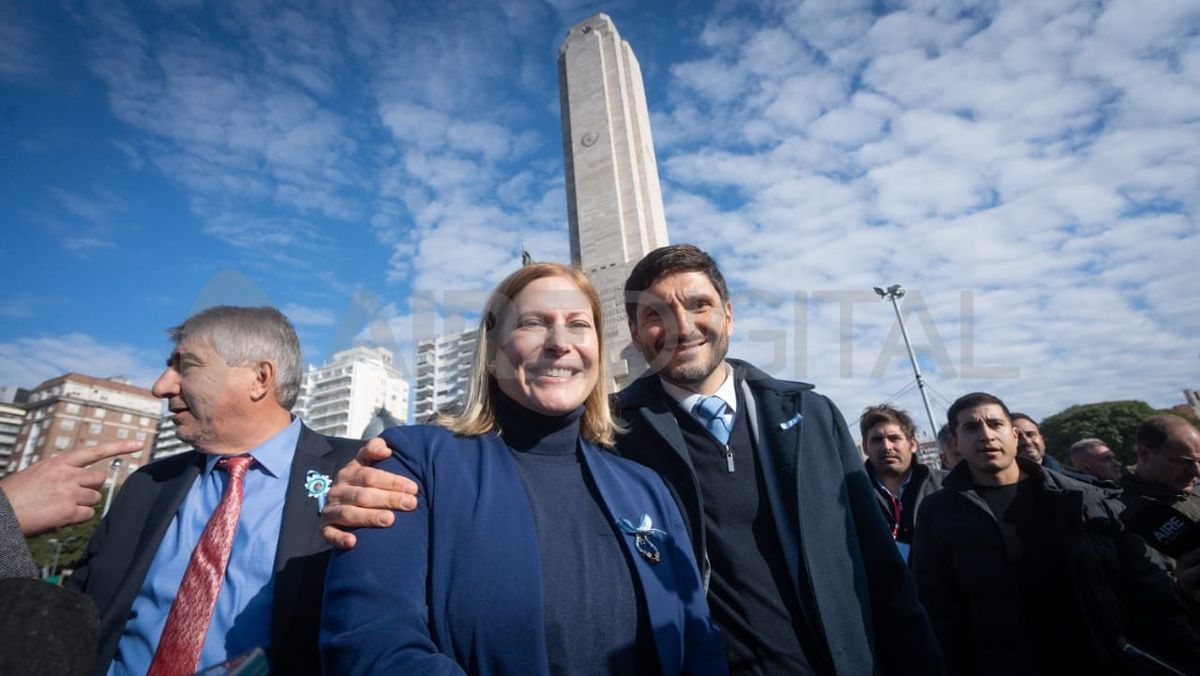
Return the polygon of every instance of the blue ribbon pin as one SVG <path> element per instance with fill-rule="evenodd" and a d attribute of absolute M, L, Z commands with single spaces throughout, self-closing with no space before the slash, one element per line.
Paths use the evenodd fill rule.
<path fill-rule="evenodd" d="M 638 526 L 634 526 L 627 518 L 622 517 L 617 519 L 617 524 L 622 531 L 635 537 L 635 549 L 653 565 L 661 562 L 661 553 L 651 539 L 653 537 L 665 536 L 665 531 L 653 528 L 651 516 L 644 514 Z"/>

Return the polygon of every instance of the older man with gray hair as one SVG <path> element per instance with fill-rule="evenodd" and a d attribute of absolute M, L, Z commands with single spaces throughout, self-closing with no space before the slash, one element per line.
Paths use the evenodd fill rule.
<path fill-rule="evenodd" d="M 1121 473 L 1121 466 L 1114 453 L 1103 440 L 1092 438 L 1086 438 L 1075 442 L 1070 448 L 1069 452 L 1073 468 L 1077 472 L 1101 480 L 1114 482 L 1120 479 Z"/>
<path fill-rule="evenodd" d="M 201 311 L 168 332 L 175 345 L 152 391 L 166 400 L 179 436 L 197 449 L 148 464 L 130 477 L 89 544 L 82 567 L 73 575 L 72 584 L 93 598 L 100 612 L 100 639 L 95 674 L 191 674 L 262 648 L 274 673 L 320 673 L 317 639 L 327 546 L 319 534 L 319 517 L 330 476 L 353 456 L 360 443 L 318 435 L 289 413 L 299 393 L 301 358 L 299 341 L 290 322 L 275 308 L 218 306 Z"/>

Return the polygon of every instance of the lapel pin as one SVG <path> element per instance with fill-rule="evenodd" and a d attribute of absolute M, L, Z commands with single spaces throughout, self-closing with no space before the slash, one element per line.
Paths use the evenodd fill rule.
<path fill-rule="evenodd" d="M 652 520 L 648 514 L 644 514 L 639 525 L 635 526 L 626 518 L 618 518 L 617 523 L 621 530 L 627 534 L 634 535 L 635 547 L 639 554 L 652 565 L 658 564 L 661 560 L 661 554 L 651 538 L 653 537 L 665 535 L 664 531 L 652 527 Z"/>
<path fill-rule="evenodd" d="M 314 470 L 310 470 L 306 473 L 305 480 L 305 487 L 308 497 L 315 498 L 318 502 L 318 512 L 322 512 L 325 505 L 325 501 L 331 482 L 329 476 L 318 472 Z"/>
<path fill-rule="evenodd" d="M 786 421 L 780 423 L 779 426 L 780 430 L 788 430 L 800 423 L 803 419 L 803 416 L 799 413 L 797 413 Z"/>

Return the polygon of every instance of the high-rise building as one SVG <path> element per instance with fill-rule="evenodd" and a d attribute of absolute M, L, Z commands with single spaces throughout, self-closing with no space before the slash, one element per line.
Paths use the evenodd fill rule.
<path fill-rule="evenodd" d="M 24 405 L 28 400 L 31 391 L 18 386 L 12 386 L 0 385 L 0 403 L 7 403 L 20 405 Z"/>
<path fill-rule="evenodd" d="M 69 373 L 42 383 L 32 390 L 27 403 L 27 411 L 16 439 L 16 446 L 8 467 L 9 471 L 18 471 L 37 461 L 77 447 L 92 446 L 109 441 L 134 440 L 146 442 L 147 448 L 124 458 L 117 480 L 119 484 L 133 471 L 148 461 L 155 438 L 161 409 L 161 400 L 146 389 L 132 385 L 122 378 L 103 379 L 73 373 Z"/>
<path fill-rule="evenodd" d="M 0 402 L 0 476 L 7 466 L 15 448 L 18 434 L 26 413 L 25 406 L 13 403 Z"/>
<path fill-rule="evenodd" d="M 602 12 L 572 27 L 559 50 L 558 65 L 571 253 L 573 262 L 581 266 L 601 295 L 610 373 L 621 388 L 644 370 L 645 362 L 630 344 L 624 302 L 623 284 L 634 264 L 649 252 L 669 243 L 640 65 L 627 42 L 621 39 L 611 19 Z"/>
<path fill-rule="evenodd" d="M 464 402 L 476 346 L 476 329 L 472 328 L 437 337 L 432 340 L 422 341 L 418 344 L 416 354 L 416 386 L 414 410 L 414 418 L 417 423 L 430 422 L 438 412 L 453 410 Z"/>
<path fill-rule="evenodd" d="M 382 347 L 357 346 L 337 353 L 321 367 L 310 366 L 302 381 L 301 393 L 294 410 L 314 431 L 326 435 L 359 438 L 378 408 L 382 408 L 407 418 L 409 384 L 393 365 L 394 357 L 391 351 Z"/>
<path fill-rule="evenodd" d="M 177 435 L 177 427 L 171 414 L 167 413 L 159 419 L 156 438 L 152 452 L 151 459 L 156 460 L 188 451 L 194 449 L 191 445 L 181 439 Z"/>

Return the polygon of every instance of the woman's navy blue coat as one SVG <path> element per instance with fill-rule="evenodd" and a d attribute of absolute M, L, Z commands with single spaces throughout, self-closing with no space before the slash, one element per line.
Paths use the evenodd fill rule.
<path fill-rule="evenodd" d="M 530 505 L 510 450 L 496 434 L 462 438 L 436 426 L 393 427 L 381 434 L 395 454 L 377 467 L 413 478 L 419 486 L 418 507 L 414 512 L 397 512 L 392 528 L 358 530 L 355 549 L 333 554 L 327 574 L 321 637 L 324 670 L 331 674 L 547 674 L 538 543 Z M 660 478 L 647 468 L 581 442 L 584 461 L 600 493 L 607 515 L 614 521 L 623 517 L 636 526 L 648 514 L 655 528 L 666 532 L 654 539 L 663 559 L 654 566 L 636 551 L 632 534 L 619 538 L 635 564 L 634 580 L 644 596 L 662 674 L 707 674 L 727 672 L 721 638 L 711 620 L 688 535 L 676 505 Z M 580 578 L 579 585 L 603 585 L 606 581 Z"/>

